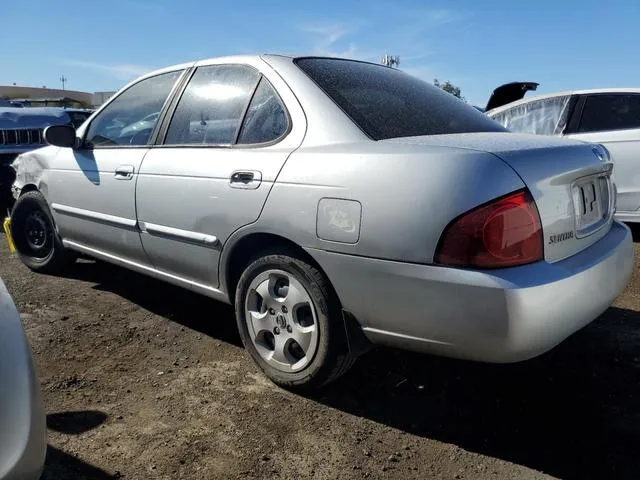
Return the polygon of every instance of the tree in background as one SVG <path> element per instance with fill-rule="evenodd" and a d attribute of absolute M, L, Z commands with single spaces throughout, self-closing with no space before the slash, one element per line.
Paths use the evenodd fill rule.
<path fill-rule="evenodd" d="M 461 99 L 461 100 L 465 100 L 461 93 L 461 89 L 453 84 L 449 81 L 442 83 L 436 78 L 434 81 L 434 86 L 435 86 Z"/>

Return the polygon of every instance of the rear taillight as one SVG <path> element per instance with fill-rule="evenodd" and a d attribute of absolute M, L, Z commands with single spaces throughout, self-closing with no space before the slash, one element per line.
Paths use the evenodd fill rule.
<path fill-rule="evenodd" d="M 475 209 L 459 217 L 449 224 L 441 237 L 435 258 L 437 264 L 486 268 L 496 268 L 527 264 L 543 259 L 543 238 L 539 214 L 534 202 L 527 190 L 521 190 Z"/>

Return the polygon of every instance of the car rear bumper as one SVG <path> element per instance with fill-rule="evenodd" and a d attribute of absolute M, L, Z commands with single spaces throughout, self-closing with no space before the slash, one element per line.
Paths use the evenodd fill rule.
<path fill-rule="evenodd" d="M 525 360 L 545 352 L 598 317 L 624 289 L 630 277 L 633 266 L 633 245 L 629 228 L 615 221 L 611 231 L 593 245 L 568 259 L 551 264 L 543 262 L 507 269 L 480 271 L 404 263 L 343 255 L 312 249 L 307 250 L 319 263 L 332 281 L 344 308 L 355 316 L 367 337 L 375 343 L 447 356 L 488 362 L 505 363 Z"/>
<path fill-rule="evenodd" d="M 39 478 L 43 468 L 47 444 L 46 419 L 40 393 L 40 387 L 36 376 L 29 344 L 23 332 L 20 318 L 2 282 L 0 280 L 0 480 L 35 480 Z"/>

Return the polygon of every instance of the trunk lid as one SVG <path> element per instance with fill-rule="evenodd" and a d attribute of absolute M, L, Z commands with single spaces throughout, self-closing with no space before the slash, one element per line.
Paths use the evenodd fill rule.
<path fill-rule="evenodd" d="M 571 256 L 588 247 L 607 234 L 612 225 L 615 206 L 615 188 L 611 180 L 613 164 L 601 160 L 595 153 L 593 144 L 559 138 L 508 133 L 471 133 L 465 134 L 444 135 L 390 139 L 385 142 L 421 144 L 427 146 L 443 146 L 468 149 L 492 153 L 511 167 L 522 179 L 527 186 L 537 205 L 543 230 L 545 261 L 555 262 Z M 479 179 L 477 188 L 481 188 L 482 182 L 489 179 Z"/>
<path fill-rule="evenodd" d="M 486 111 L 514 102 L 523 98 L 527 91 L 536 90 L 539 84 L 534 82 L 511 82 L 497 87 L 492 93 L 485 108 Z"/>

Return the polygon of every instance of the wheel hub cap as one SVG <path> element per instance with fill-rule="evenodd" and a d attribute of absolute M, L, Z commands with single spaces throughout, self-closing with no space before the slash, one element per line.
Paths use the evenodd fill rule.
<path fill-rule="evenodd" d="M 245 314 L 249 335 L 260 356 L 271 366 L 281 371 L 292 373 L 304 369 L 311 361 L 317 349 L 319 339 L 315 306 L 308 292 L 297 279 L 288 273 L 280 270 L 270 270 L 260 274 L 251 282 L 245 300 Z"/>
<path fill-rule="evenodd" d="M 28 247 L 34 255 L 41 257 L 46 257 L 51 248 L 50 239 L 50 235 L 51 231 L 47 220 L 42 212 L 38 211 L 33 211 L 26 217 L 24 225 L 24 237 Z"/>
<path fill-rule="evenodd" d="M 284 316 L 282 315 L 277 315 L 276 318 L 276 323 L 281 329 L 285 329 L 287 325 L 287 322 Z"/>

